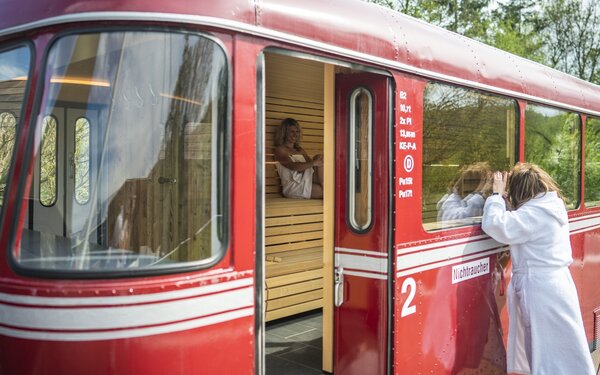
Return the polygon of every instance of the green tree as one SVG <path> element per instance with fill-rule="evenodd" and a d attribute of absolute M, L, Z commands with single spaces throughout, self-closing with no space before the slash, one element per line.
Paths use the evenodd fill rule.
<path fill-rule="evenodd" d="M 540 1 L 524 0 L 364 0 L 385 6 L 488 44 L 531 60 L 536 61 L 594 83 L 600 84 L 600 0 L 546 0 Z"/>
<path fill-rule="evenodd" d="M 540 22 L 538 18 L 539 9 L 537 2 L 528 0 L 511 0 L 505 3 L 499 3 L 497 8 L 492 13 L 495 21 L 492 27 L 491 36 L 488 43 L 498 48 L 525 58 L 542 63 L 545 63 L 545 56 L 543 52 L 543 41 L 540 32 Z"/>
<path fill-rule="evenodd" d="M 548 65 L 557 69 L 591 82 L 600 83 L 600 74 L 597 70 L 600 66 L 600 0 L 591 0 L 584 2 L 577 0 L 545 0 L 542 5 L 541 32 L 543 43 Z"/>

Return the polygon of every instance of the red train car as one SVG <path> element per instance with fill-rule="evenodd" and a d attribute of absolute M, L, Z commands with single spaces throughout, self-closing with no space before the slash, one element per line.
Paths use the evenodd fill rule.
<path fill-rule="evenodd" d="M 480 229 L 481 207 L 487 194 L 482 177 L 492 170 L 506 170 L 519 160 L 540 163 L 560 184 L 568 203 L 574 263 L 570 267 L 578 289 L 589 348 L 597 355 L 600 327 L 600 290 L 594 286 L 600 263 L 600 87 L 383 8 L 358 1 L 233 0 L 176 2 L 123 0 L 116 2 L 4 0 L 0 28 L 0 175 L 2 214 L 0 230 L 0 372 L 4 374 L 73 374 L 282 373 L 265 361 L 276 341 L 266 330 L 307 312 L 318 311 L 319 350 L 312 360 L 318 368 L 338 374 L 505 374 L 506 306 L 504 290 L 510 276 L 509 249 L 486 236 Z M 301 200 L 282 197 L 272 155 L 277 125 L 288 116 L 300 121 L 305 151 L 324 155 L 324 199 Z"/>

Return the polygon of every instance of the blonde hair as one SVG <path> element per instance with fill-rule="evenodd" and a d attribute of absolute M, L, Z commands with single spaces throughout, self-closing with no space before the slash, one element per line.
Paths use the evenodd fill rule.
<path fill-rule="evenodd" d="M 302 131 L 298 121 L 292 118 L 287 118 L 282 121 L 280 125 L 277 129 L 275 134 L 275 138 L 274 142 L 276 147 L 284 144 L 287 134 L 289 127 L 295 126 L 298 130 L 298 139 L 294 146 L 295 150 L 300 150 L 300 142 Z"/>
<path fill-rule="evenodd" d="M 463 198 L 469 194 L 473 193 L 480 184 L 490 177 L 491 173 L 491 168 L 487 162 L 480 162 L 465 166 L 461 170 L 458 178 L 453 184 L 452 189 Z M 480 193 L 486 193 L 485 191 Z"/>
<path fill-rule="evenodd" d="M 564 203 L 564 198 L 561 193 L 560 189 L 557 184 L 550 175 L 537 165 L 532 163 L 517 163 L 512 169 L 508 182 L 508 199 L 512 206 L 516 209 L 535 197 L 540 194 L 554 191 Z"/>

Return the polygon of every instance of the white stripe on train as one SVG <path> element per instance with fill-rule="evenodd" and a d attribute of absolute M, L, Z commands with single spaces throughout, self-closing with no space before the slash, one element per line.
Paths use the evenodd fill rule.
<path fill-rule="evenodd" d="M 209 316 L 171 324 L 151 327 L 126 329 L 113 331 L 87 332 L 61 332 L 39 331 L 31 331 L 0 326 L 0 335 L 8 336 L 26 339 L 50 341 L 88 341 L 109 340 L 131 338 L 170 333 L 187 330 L 229 321 L 240 318 L 252 316 L 254 312 L 254 307 L 246 308 Z"/>
<path fill-rule="evenodd" d="M 472 237 L 464 238 L 426 244 L 397 249 L 396 253 L 397 257 L 396 262 L 396 278 L 441 267 L 495 254 L 508 249 L 508 247 L 499 243 L 485 235 L 480 235 Z M 570 222 L 570 234 L 577 234 L 600 228 L 600 214 L 592 214 L 586 216 L 574 218 Z"/>
<path fill-rule="evenodd" d="M 335 250 L 335 267 L 344 267 L 344 274 L 366 278 L 383 280 L 387 280 L 388 264 L 387 258 L 387 253 L 355 249 L 336 247 Z"/>
<path fill-rule="evenodd" d="M 83 305 L 90 306 L 120 305 L 165 302 L 170 300 L 194 297 L 253 285 L 253 279 L 247 277 L 241 279 L 179 290 L 164 292 L 137 295 L 117 296 L 87 297 L 51 297 L 29 296 L 0 293 L 0 304 L 7 303 L 42 306 L 79 306 Z"/>
<path fill-rule="evenodd" d="M 145 302 L 140 303 L 140 298 L 127 297 L 130 304 L 123 304 L 123 300 L 116 297 L 86 297 L 73 298 L 80 306 L 73 303 L 70 298 L 63 298 L 11 296 L 0 301 L 0 334 L 15 337 L 42 340 L 75 341 L 101 340 L 136 337 L 182 331 L 254 315 L 254 291 L 252 278 L 245 278 L 243 282 L 239 280 L 201 287 L 191 288 L 184 293 L 180 291 L 144 295 Z M 100 307 L 93 304 L 105 306 Z"/>

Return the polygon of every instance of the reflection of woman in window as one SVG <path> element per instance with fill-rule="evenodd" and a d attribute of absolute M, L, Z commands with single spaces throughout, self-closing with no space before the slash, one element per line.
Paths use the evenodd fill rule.
<path fill-rule="evenodd" d="M 323 198 L 323 193 L 322 185 L 323 177 L 323 161 L 321 155 L 316 155 L 311 159 L 300 145 L 301 128 L 296 120 L 291 118 L 285 118 L 277 130 L 275 137 L 275 145 L 274 158 L 277 163 L 277 170 L 281 180 L 283 196 L 290 198 Z M 315 170 L 317 172 L 315 177 L 314 175 Z"/>
<path fill-rule="evenodd" d="M 437 203 L 438 215 L 438 221 L 447 221 L 482 216 L 485 199 L 491 192 L 491 171 L 489 165 L 485 162 L 481 162 L 464 167 L 456 180 L 452 185 L 450 191 Z"/>

